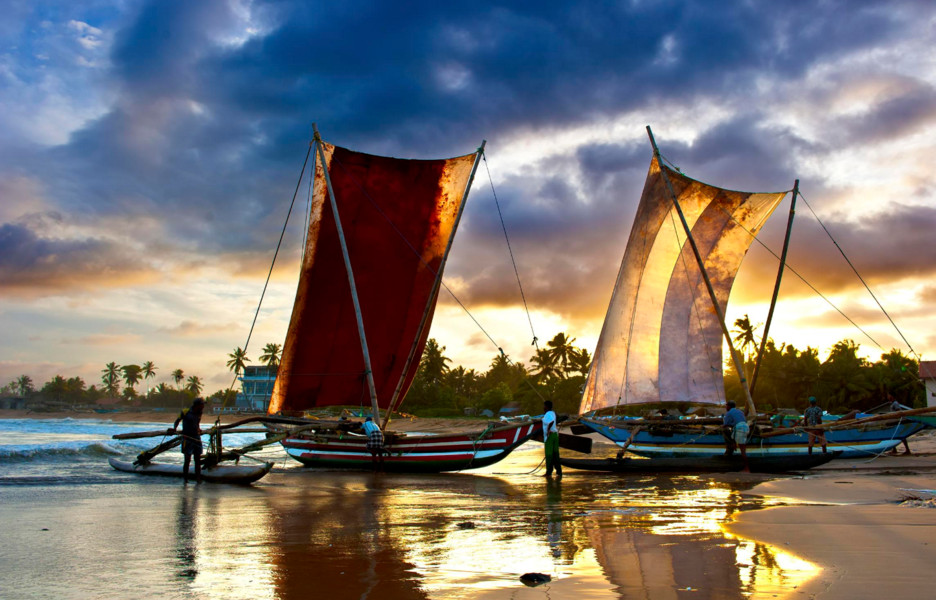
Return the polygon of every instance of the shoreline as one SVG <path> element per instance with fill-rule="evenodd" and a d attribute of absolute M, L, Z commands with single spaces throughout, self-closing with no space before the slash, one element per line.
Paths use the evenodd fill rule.
<path fill-rule="evenodd" d="M 40 412 L 23 409 L 0 409 L 0 419 L 88 419 L 107 420 L 123 423 L 137 422 L 146 423 L 173 423 L 180 412 L 173 410 L 156 411 L 148 410 L 135 410 L 101 413 L 82 411 L 62 411 Z M 391 420 L 391 428 L 398 431 L 434 433 L 478 429 L 483 429 L 489 420 L 454 417 L 450 418 L 434 417 L 402 417 Z M 203 427 L 217 419 L 224 425 L 255 416 L 264 416 L 259 413 L 245 413 L 216 415 L 206 411 L 202 418 Z"/>
<path fill-rule="evenodd" d="M 936 430 L 909 438 L 913 456 L 884 456 L 874 459 L 839 459 L 796 478 L 776 479 L 759 484 L 741 495 L 764 497 L 787 504 L 741 513 L 723 528 L 726 532 L 785 549 L 821 568 L 819 574 L 788 595 L 826 600 L 896 596 L 910 598 L 929 597 L 932 593 L 932 565 L 936 563 L 936 501 L 922 506 L 902 505 L 901 501 L 909 497 L 936 498 L 913 490 L 936 490 Z"/>

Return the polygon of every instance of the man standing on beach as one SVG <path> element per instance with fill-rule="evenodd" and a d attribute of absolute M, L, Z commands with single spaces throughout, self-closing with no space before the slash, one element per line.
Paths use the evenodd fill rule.
<path fill-rule="evenodd" d="M 194 454 L 195 479 L 197 483 L 201 483 L 201 458 L 203 451 L 201 436 L 200 421 L 205 403 L 202 398 L 196 398 L 189 409 L 183 409 L 173 426 L 173 432 L 177 429 L 181 421 L 182 427 L 182 444 L 181 449 L 184 456 L 184 463 L 183 472 L 184 482 L 187 483 L 190 463 Z"/>
<path fill-rule="evenodd" d="M 544 402 L 544 415 L 542 419 L 544 437 L 546 470 L 545 477 L 552 477 L 553 468 L 555 468 L 557 479 L 562 479 L 562 470 L 560 460 L 558 437 L 557 416 L 553 409 L 553 403 L 548 400 Z"/>
<path fill-rule="evenodd" d="M 367 417 L 363 425 L 364 432 L 368 437 L 367 444 L 367 448 L 372 455 L 372 460 L 374 471 L 382 470 L 383 466 L 383 453 L 384 437 L 378 425 L 374 422 L 372 417 Z"/>
<path fill-rule="evenodd" d="M 744 465 L 743 472 L 749 472 L 749 468 L 746 455 L 746 444 L 749 433 L 749 427 L 744 414 L 741 410 L 737 408 L 734 402 L 728 401 L 726 404 L 727 411 L 723 418 L 724 435 L 726 442 L 726 449 L 725 456 L 732 456 L 735 446 L 738 447 Z"/>
<path fill-rule="evenodd" d="M 813 429 L 817 426 L 821 426 L 823 410 L 817 404 L 817 400 L 813 395 L 808 398 L 809 405 L 804 412 L 803 420 L 808 436 L 808 454 L 812 454 L 814 444 L 817 438 L 820 442 L 823 453 L 827 453 L 827 443 L 824 429 Z"/>

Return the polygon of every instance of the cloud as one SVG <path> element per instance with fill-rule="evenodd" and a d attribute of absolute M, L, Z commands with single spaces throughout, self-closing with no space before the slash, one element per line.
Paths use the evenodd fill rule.
<path fill-rule="evenodd" d="M 30 295 L 41 294 L 57 294 L 72 290 L 89 292 L 102 287 L 130 286 L 153 281 L 155 273 L 140 257 L 128 256 L 126 249 L 108 241 L 99 239 L 64 239 L 42 238 L 26 226 L 8 223 L 0 226 L 0 283 L 9 293 Z"/>
<path fill-rule="evenodd" d="M 93 346 L 124 346 L 137 344 L 143 339 L 141 335 L 135 334 L 94 334 L 75 339 L 64 339 L 61 343 L 70 345 Z"/>
<path fill-rule="evenodd" d="M 872 285 L 933 276 L 925 231 L 933 222 L 931 163 L 936 77 L 930 65 L 932 7 L 919 2 L 812 2 L 793 10 L 783 3 L 633 2 L 500 2 L 494 5 L 271 2 L 152 0 L 118 4 L 83 0 L 50 4 L 13 1 L 0 25 L 0 40 L 9 51 L 0 56 L 0 284 L 20 296 L 91 293 L 100 287 L 137 286 L 177 303 L 193 278 L 263 278 L 294 191 L 314 121 L 329 141 L 372 153 L 412 157 L 462 155 L 486 137 L 501 208 L 528 304 L 578 323 L 600 319 L 607 304 L 651 155 L 641 126 L 651 123 L 664 154 L 693 178 L 734 189 L 783 190 L 800 177 L 806 194 Z M 446 275 L 471 306 L 516 306 L 521 299 L 484 171 L 480 171 Z M 791 263 L 826 292 L 851 291 L 857 285 L 815 230 L 801 223 L 801 208 Z M 307 187 L 302 183 L 275 277 L 287 281 L 299 244 Z M 213 333 L 201 315 L 170 319 L 161 333 L 191 340 Z M 772 282 L 776 260 L 753 251 L 746 266 Z M 783 219 L 763 233 L 778 251 Z"/>
<path fill-rule="evenodd" d="M 191 338 L 209 336 L 221 334 L 228 334 L 232 331 L 237 329 L 240 325 L 232 323 L 214 324 L 208 324 L 198 323 L 188 320 L 183 320 L 178 325 L 170 327 L 161 327 L 154 330 L 158 333 L 167 333 L 170 337 Z"/>

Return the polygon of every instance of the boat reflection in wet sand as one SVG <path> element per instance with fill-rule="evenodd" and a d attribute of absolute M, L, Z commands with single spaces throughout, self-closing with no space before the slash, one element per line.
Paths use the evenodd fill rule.
<path fill-rule="evenodd" d="M 246 531 L 230 520 L 202 514 L 196 540 L 182 545 L 193 550 L 193 591 L 220 580 L 239 563 L 248 567 L 250 594 L 287 600 L 308 598 L 310 594 L 348 598 L 513 598 L 519 593 L 563 597 L 657 598 L 675 596 L 678 589 L 701 591 L 702 597 L 743 598 L 751 594 L 791 592 L 819 572 L 815 566 L 775 547 L 726 534 L 722 528 L 738 510 L 756 508 L 761 501 L 742 498 L 740 492 L 754 484 L 746 481 L 735 483 L 695 476 L 633 477 L 625 487 L 617 475 L 596 473 L 587 479 L 567 477 L 561 482 L 545 482 L 540 478 L 514 475 L 508 480 L 496 476 L 465 474 L 401 475 L 292 469 L 290 474 L 273 472 L 265 481 L 269 484 L 238 500 L 237 514 L 250 516 Z M 518 578 L 529 571 L 550 574 L 551 581 L 532 590 L 525 588 Z M 212 499 L 212 513 L 235 509 L 221 498 Z M 248 540 L 232 555 L 231 541 Z M 308 480 L 308 485 L 296 485 L 296 479 Z M 533 457 L 540 452 L 520 451 Z"/>

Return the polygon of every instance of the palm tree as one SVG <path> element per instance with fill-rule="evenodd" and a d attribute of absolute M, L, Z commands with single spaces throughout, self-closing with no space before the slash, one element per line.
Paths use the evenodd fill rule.
<path fill-rule="evenodd" d="M 229 354 L 230 359 L 227 363 L 228 368 L 236 373 L 234 375 L 238 375 L 244 370 L 246 363 L 250 360 L 246 355 L 246 351 L 238 346 L 234 352 Z"/>
<path fill-rule="evenodd" d="M 572 371 L 580 373 L 583 377 L 587 377 L 591 366 L 592 358 L 587 349 L 580 349 L 575 352 L 571 363 Z"/>
<path fill-rule="evenodd" d="M 259 359 L 261 362 L 271 367 L 278 367 L 280 363 L 281 344 L 269 343 L 264 346 L 262 354 Z"/>
<path fill-rule="evenodd" d="M 119 391 L 119 382 L 120 376 L 119 372 L 121 368 L 114 362 L 109 362 L 102 371 L 102 382 L 104 385 L 105 392 L 112 396 L 116 396 Z"/>
<path fill-rule="evenodd" d="M 180 387 L 181 382 L 185 380 L 184 373 L 182 369 L 175 369 L 171 374 L 172 379 L 173 379 L 176 385 L 177 389 Z"/>
<path fill-rule="evenodd" d="M 145 361 L 141 367 L 144 380 L 148 380 L 150 378 L 155 378 L 157 368 L 153 362 L 154 361 Z M 148 383 L 147 384 L 147 396 L 149 392 Z"/>
<path fill-rule="evenodd" d="M 441 347 L 434 338 L 430 338 L 425 345 L 420 362 L 419 371 L 425 381 L 432 385 L 436 385 L 440 383 L 445 375 L 450 369 L 447 363 L 452 361 L 444 355 L 445 347 Z"/>
<path fill-rule="evenodd" d="M 556 368 L 554 356 L 549 349 L 538 349 L 531 359 L 531 363 L 534 365 L 533 374 L 542 380 L 550 380 L 559 377 L 558 372 Z"/>
<path fill-rule="evenodd" d="M 758 343 L 755 337 L 755 332 L 759 325 L 752 325 L 746 313 L 743 318 L 736 319 L 734 324 L 736 328 L 734 331 L 735 335 L 734 342 L 738 344 L 743 353 L 749 348 L 757 347 Z"/>
<path fill-rule="evenodd" d="M 186 389 L 190 391 L 196 395 L 200 394 L 201 390 L 203 389 L 204 385 L 198 376 L 189 376 L 187 382 Z"/>
<path fill-rule="evenodd" d="M 575 340 L 574 338 L 570 339 L 563 333 L 558 333 L 554 338 L 547 343 L 547 350 L 552 360 L 552 364 L 556 369 L 557 374 L 561 377 L 575 369 L 572 365 L 576 351 L 576 348 L 572 345 Z"/>
<path fill-rule="evenodd" d="M 140 380 L 142 372 L 142 368 L 138 365 L 125 365 L 120 368 L 123 373 L 123 378 L 127 386 L 135 396 L 135 386 Z"/>
<path fill-rule="evenodd" d="M 21 396 L 25 397 L 31 392 L 33 391 L 33 381 L 29 375 L 23 374 L 16 381 L 16 387 L 18 387 Z"/>

